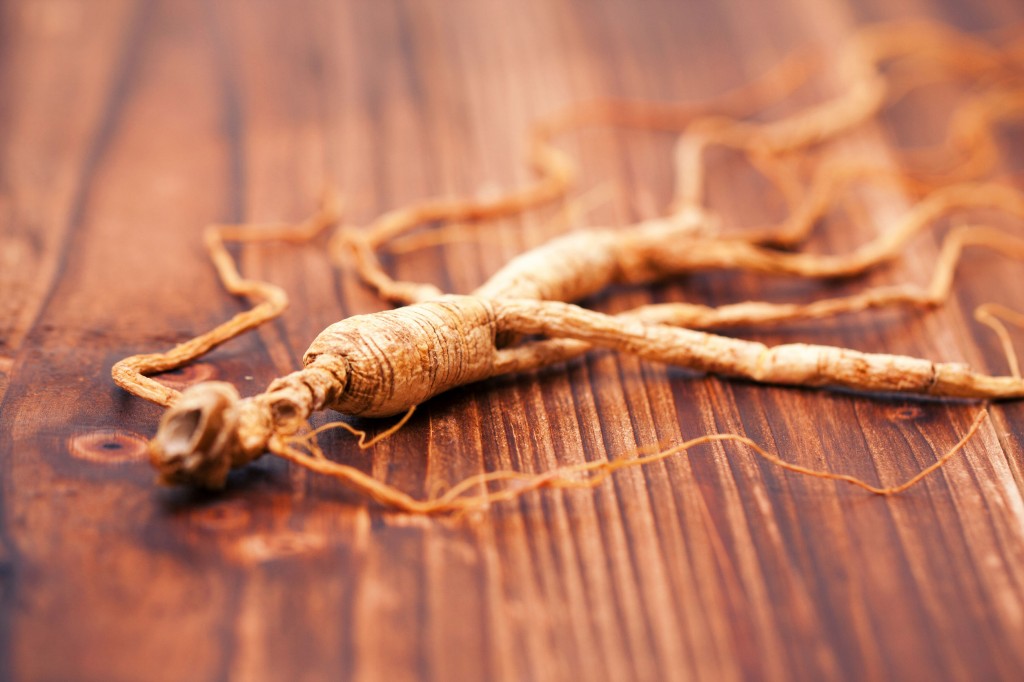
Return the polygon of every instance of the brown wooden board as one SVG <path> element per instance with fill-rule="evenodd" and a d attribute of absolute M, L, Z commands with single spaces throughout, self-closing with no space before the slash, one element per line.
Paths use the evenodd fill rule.
<path fill-rule="evenodd" d="M 267 457 L 235 476 L 221 495 L 158 488 L 144 456 L 161 410 L 114 387 L 109 367 L 126 354 L 164 349 L 225 319 L 245 305 L 223 293 L 202 250 L 200 232 L 208 221 L 295 220 L 309 214 L 325 181 L 346 195 L 348 221 L 363 224 L 384 210 L 433 195 L 480 195 L 527 181 L 525 134 L 532 120 L 572 102 L 602 96 L 696 101 L 748 81 L 796 47 L 813 43 L 835 49 L 861 22 L 927 16 L 976 32 L 1004 29 L 1024 20 L 1020 0 L 713 0 L 686 2 L 527 0 L 375 1 L 9 0 L 0 4 L 0 473 L 0 678 L 25 680 L 574 679 L 1020 679 L 1024 673 L 1024 404 L 997 404 L 976 438 L 946 468 L 903 496 L 884 500 L 848 486 L 791 475 L 728 443 L 620 474 L 594 491 L 541 492 L 464 517 L 419 518 L 380 509 L 329 481 Z M 474 385 L 430 401 L 400 433 L 365 453 L 336 431 L 321 439 L 330 454 L 418 495 L 485 469 L 542 470 L 715 432 L 741 432 L 795 462 L 892 484 L 933 462 L 965 433 L 978 405 L 769 387 L 709 378 L 601 351 L 546 371 Z M 221 378 L 251 394 L 294 367 L 314 334 L 335 319 L 384 307 L 350 272 L 333 270 L 320 245 L 248 247 L 239 252 L 244 271 L 283 285 L 293 298 L 285 318 L 225 346 L 177 379 Z M 1019 306 L 1020 265 L 973 253 L 961 268 L 955 300 L 934 313 L 887 312 L 739 334 L 770 343 L 801 340 L 968 362 L 985 371 L 1006 372 L 998 343 L 970 315 L 985 300 Z M 670 196 L 672 135 L 590 128 L 560 140 L 585 169 L 579 186 L 611 197 L 587 216 L 593 224 L 620 225 L 659 213 Z M 618 290 L 588 304 L 612 313 L 654 300 L 810 300 L 876 283 L 927 279 L 940 239 L 936 232 L 915 239 L 902 261 L 849 285 L 727 274 L 696 275 L 650 288 Z M 388 260 L 393 274 L 466 293 L 513 255 L 566 229 L 553 209 L 478 227 L 464 239 Z M 781 216 L 781 201 L 736 155 L 713 155 L 711 202 L 736 225 L 764 224 Z M 885 155 L 893 145 L 937 140 L 949 109 L 919 98 L 858 131 L 849 144 Z M 854 219 L 831 219 L 812 247 L 847 249 L 879 231 L 908 204 L 898 196 L 866 193 L 852 203 Z M 1024 153 L 1020 126 L 1003 132 L 1005 165 Z"/>

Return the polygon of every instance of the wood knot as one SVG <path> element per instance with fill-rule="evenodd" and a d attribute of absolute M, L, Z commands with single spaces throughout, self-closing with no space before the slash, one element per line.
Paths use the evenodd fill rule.
<path fill-rule="evenodd" d="M 242 502 L 225 502 L 208 507 L 196 510 L 189 515 L 191 521 L 204 530 L 212 532 L 224 532 L 237 530 L 246 527 L 249 523 L 251 515 Z"/>
<path fill-rule="evenodd" d="M 206 363 L 195 363 L 156 375 L 152 378 L 168 387 L 181 391 L 198 383 L 216 378 L 217 372 L 213 365 Z"/>
<path fill-rule="evenodd" d="M 924 415 L 923 410 L 917 406 L 904 406 L 888 410 L 888 417 L 893 421 L 912 421 L 918 419 Z"/>
<path fill-rule="evenodd" d="M 97 463 L 114 464 L 142 461 L 148 460 L 148 445 L 147 440 L 136 434 L 116 429 L 103 429 L 76 435 L 68 439 L 67 445 L 69 453 L 75 458 Z"/>

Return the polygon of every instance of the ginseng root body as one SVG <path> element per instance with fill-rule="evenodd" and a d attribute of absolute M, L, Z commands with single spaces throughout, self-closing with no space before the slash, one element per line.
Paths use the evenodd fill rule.
<path fill-rule="evenodd" d="M 965 364 L 933 362 L 907 356 L 865 353 L 831 346 L 788 344 L 770 347 L 763 344 L 694 330 L 615 317 L 557 301 L 483 299 L 476 296 L 449 296 L 384 312 L 351 317 L 330 326 L 315 339 L 303 357 L 305 368 L 272 382 L 265 393 L 243 400 L 227 383 L 207 382 L 189 388 L 165 415 L 152 446 L 152 457 L 165 481 L 220 488 L 230 470 L 263 454 L 271 438 L 293 435 L 315 410 L 331 409 L 354 416 L 382 417 L 400 414 L 442 392 L 509 371 L 503 356 L 516 350 L 497 345 L 501 335 L 538 334 L 623 351 L 654 361 L 767 383 L 803 386 L 840 386 L 872 391 L 973 398 L 1008 398 L 1024 396 L 1024 381 L 1014 377 L 993 377 L 972 372 Z"/>

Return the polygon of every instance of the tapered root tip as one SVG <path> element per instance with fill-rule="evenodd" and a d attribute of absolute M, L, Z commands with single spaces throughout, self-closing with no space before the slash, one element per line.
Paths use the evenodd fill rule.
<path fill-rule="evenodd" d="M 229 384 L 221 382 L 204 382 L 186 389 L 162 418 L 156 435 L 150 443 L 150 461 L 157 470 L 161 483 L 187 485 L 216 489 L 223 488 L 234 459 L 235 451 L 239 449 L 238 434 L 238 405 L 240 397 L 236 389 Z"/>

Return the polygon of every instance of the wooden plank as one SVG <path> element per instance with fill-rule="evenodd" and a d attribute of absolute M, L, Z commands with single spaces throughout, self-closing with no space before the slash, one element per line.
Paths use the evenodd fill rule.
<path fill-rule="evenodd" d="M 199 232 L 206 221 L 294 219 L 307 213 L 325 180 L 344 191 L 348 221 L 364 224 L 384 210 L 428 196 L 483 194 L 526 181 L 524 134 L 533 120 L 568 103 L 601 95 L 676 100 L 705 98 L 753 77 L 795 47 L 816 41 L 833 49 L 863 21 L 927 15 L 973 30 L 997 29 L 1024 19 L 1015 0 L 820 1 L 667 3 L 614 0 L 562 2 L 224 2 L 24 0 L 1 5 L 0 72 L 10 98 L 0 104 L 0 363 L 2 510 L 0 533 L 0 677 L 7 679 L 838 679 L 1018 679 L 1024 668 L 1024 475 L 1021 461 L 1024 406 L 1002 403 L 962 455 L 910 493 L 890 500 L 786 473 L 729 444 L 616 475 L 595 491 L 544 492 L 463 517 L 423 519 L 379 509 L 333 483 L 266 458 L 236 476 L 220 496 L 158 489 L 143 460 L 160 411 L 114 388 L 108 368 L 125 354 L 164 348 L 229 316 L 243 305 L 223 294 L 202 254 Z M 562 366 L 458 390 L 429 402 L 405 429 L 366 453 L 335 432 L 321 440 L 331 455 L 419 495 L 484 469 L 542 470 L 712 433 L 741 432 L 796 462 L 892 484 L 925 467 L 961 437 L 978 406 L 774 388 L 698 376 L 607 353 L 595 353 Z M 348 271 L 334 271 L 317 247 L 251 247 L 240 252 L 244 270 L 283 285 L 294 299 L 286 318 L 217 351 L 178 379 L 221 378 L 253 393 L 294 366 L 310 338 L 335 318 L 383 307 Z M 997 342 L 971 321 L 973 307 L 990 299 L 1012 305 L 1019 266 L 980 254 L 967 257 L 952 304 L 927 315 L 888 313 L 741 334 L 771 343 L 796 339 L 965 361 L 991 371 L 1005 371 Z M 594 224 L 620 225 L 657 214 L 669 199 L 671 136 L 594 128 L 561 140 L 582 165 L 581 185 L 612 197 L 586 216 Z M 622 289 L 589 304 L 613 312 L 654 300 L 807 300 L 876 283 L 927 279 L 939 240 L 926 234 L 897 263 L 850 286 L 711 273 L 645 289 Z M 389 259 L 394 273 L 467 292 L 514 254 L 567 229 L 554 209 L 468 231 L 469 239 Z M 780 217 L 782 204 L 740 157 L 716 155 L 710 198 L 728 222 L 749 225 Z M 854 219 L 832 219 L 812 248 L 847 250 L 883 228 L 909 205 L 899 195 L 865 194 L 854 199 Z M 884 156 L 907 134 L 939 133 L 943 114 L 919 100 L 852 135 L 849 146 Z M 819 97 L 843 84 L 825 80 L 804 97 Z"/>

